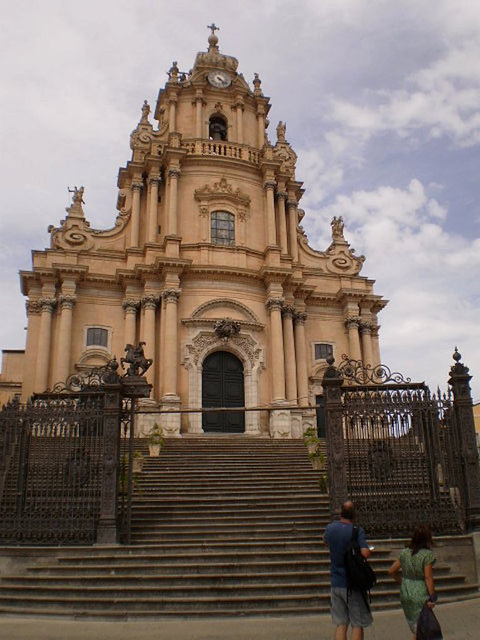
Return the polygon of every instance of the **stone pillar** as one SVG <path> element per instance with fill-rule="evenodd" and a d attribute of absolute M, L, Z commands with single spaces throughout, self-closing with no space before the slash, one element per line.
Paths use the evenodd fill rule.
<path fill-rule="evenodd" d="M 352 360 L 361 361 L 362 359 L 361 353 L 359 332 L 360 320 L 358 317 L 350 317 L 345 320 L 345 324 L 347 328 L 348 332 L 349 348 L 349 356 Z"/>
<path fill-rule="evenodd" d="M 35 374 L 35 383 L 34 390 L 37 392 L 42 392 L 46 390 L 48 385 L 52 335 L 51 336 L 52 315 L 57 303 L 56 298 L 41 298 L 39 302 L 41 306 L 41 313 L 40 328 L 38 342 L 37 358 Z"/>
<path fill-rule="evenodd" d="M 201 92 L 196 95 L 195 99 L 196 113 L 195 129 L 196 133 L 196 138 L 199 139 L 204 137 L 203 134 L 203 98 Z"/>
<path fill-rule="evenodd" d="M 143 188 L 143 184 L 140 182 L 133 182 L 131 186 L 132 194 L 132 204 L 130 225 L 131 229 L 130 243 L 132 247 L 138 247 L 139 245 L 140 214 L 140 202 L 141 192 Z"/>
<path fill-rule="evenodd" d="M 153 176 L 149 178 L 150 190 L 150 195 L 148 213 L 148 219 L 146 241 L 152 243 L 156 242 L 158 230 L 158 200 L 159 186 L 161 182 L 160 176 Z"/>
<path fill-rule="evenodd" d="M 124 339 L 126 344 L 136 345 L 136 328 L 137 310 L 140 306 L 140 302 L 136 300 L 130 299 L 125 299 L 122 304 L 124 311 L 125 322 L 124 329 Z"/>
<path fill-rule="evenodd" d="M 168 170 L 169 186 L 169 205 L 168 228 L 167 235 L 171 235 L 176 236 L 178 227 L 177 216 L 177 210 L 178 206 L 177 202 L 178 198 L 178 181 L 181 172 L 177 167 L 173 167 Z"/>
<path fill-rule="evenodd" d="M 465 524 L 467 531 L 480 531 L 480 479 L 479 454 L 476 439 L 475 421 L 473 411 L 473 404 L 471 394 L 469 368 L 460 362 L 461 355 L 456 348 L 453 356 L 455 363 L 450 370 L 450 377 L 448 381 L 452 388 L 454 399 L 455 424 L 460 446 L 461 468 L 463 475 L 463 497 L 465 509 Z"/>
<path fill-rule="evenodd" d="M 267 236 L 267 246 L 273 246 L 277 244 L 276 235 L 275 213 L 274 198 L 274 191 L 276 186 L 276 182 L 272 180 L 266 180 L 263 185 L 265 190 L 266 198 L 266 204 Z"/>
<path fill-rule="evenodd" d="M 277 195 L 277 205 L 279 229 L 281 252 L 283 254 L 288 254 L 287 228 L 287 224 L 285 204 L 287 193 L 283 191 L 278 191 L 276 195 Z"/>
<path fill-rule="evenodd" d="M 174 289 L 168 289 L 163 292 L 163 298 L 165 309 L 165 325 L 164 352 L 162 360 L 163 380 L 163 398 L 168 397 L 178 397 L 177 391 L 178 363 L 178 335 L 177 331 L 178 327 L 177 308 L 178 299 L 180 295 L 180 290 Z"/>
<path fill-rule="evenodd" d="M 297 201 L 289 199 L 287 202 L 288 210 L 289 248 L 289 252 L 294 262 L 298 262 L 298 255 L 297 232 L 297 223 L 298 219 L 297 206 Z"/>
<path fill-rule="evenodd" d="M 242 99 L 238 98 L 235 104 L 236 112 L 237 136 L 237 141 L 239 144 L 243 144 L 243 118 L 244 104 Z"/>
<path fill-rule="evenodd" d="M 176 106 L 177 98 L 176 96 L 172 96 L 170 97 L 169 108 L 169 129 L 170 133 L 176 131 Z"/>
<path fill-rule="evenodd" d="M 306 351 L 305 328 L 305 324 L 307 317 L 306 312 L 297 311 L 294 316 L 294 326 L 295 348 L 298 400 L 299 406 L 308 406 L 308 371 Z"/>
<path fill-rule="evenodd" d="M 284 356 L 283 343 L 282 314 L 283 298 L 270 298 L 266 303 L 270 313 L 271 354 L 271 374 L 273 398 L 273 402 L 285 400 L 285 377 Z"/>
<path fill-rule="evenodd" d="M 147 294 L 142 297 L 141 303 L 144 311 L 143 334 L 143 341 L 145 342 L 146 350 L 146 358 L 152 358 L 154 364 L 146 371 L 146 376 L 148 383 L 154 385 L 155 372 L 156 336 L 155 324 L 156 314 L 156 309 L 159 299 L 157 295 Z"/>
<path fill-rule="evenodd" d="M 370 323 L 362 321 L 360 324 L 360 328 L 362 341 L 363 359 L 364 366 L 368 365 L 373 366 L 374 362 L 371 335 L 372 326 Z"/>
<path fill-rule="evenodd" d="M 265 114 L 261 109 L 257 113 L 257 144 L 260 149 L 262 149 L 264 145 L 265 141 Z"/>
<path fill-rule="evenodd" d="M 31 395 L 35 388 L 35 360 L 38 344 L 38 337 L 40 329 L 41 317 L 41 305 L 38 299 L 31 299 L 26 302 L 26 311 L 28 319 L 28 327 L 26 339 L 25 358 L 25 362 L 31 363 L 31 367 L 25 367 L 23 372 L 22 395 L 22 401 L 25 402 Z"/>
<path fill-rule="evenodd" d="M 72 334 L 72 328 L 73 310 L 76 300 L 75 295 L 61 295 L 59 299 L 60 313 L 59 321 L 58 338 L 56 353 L 55 382 L 65 382 L 70 373 Z"/>
<path fill-rule="evenodd" d="M 282 310 L 283 324 L 284 351 L 285 361 L 286 393 L 286 398 L 292 403 L 297 403 L 298 394 L 297 393 L 297 379 L 296 362 L 294 338 L 293 320 L 294 310 L 293 306 L 285 305 Z"/>
<path fill-rule="evenodd" d="M 379 340 L 379 330 L 380 326 L 375 324 L 372 325 L 371 334 L 372 339 L 373 361 L 374 359 L 373 365 L 376 366 L 380 364 L 381 360 Z"/>

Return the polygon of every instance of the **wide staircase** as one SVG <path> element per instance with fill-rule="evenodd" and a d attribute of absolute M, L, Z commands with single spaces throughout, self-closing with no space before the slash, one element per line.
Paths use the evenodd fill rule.
<path fill-rule="evenodd" d="M 146 457 L 144 468 L 137 478 L 132 509 L 132 543 L 124 546 L 49 549 L 41 554 L 36 550 L 21 550 L 28 555 L 23 570 L 3 576 L 0 585 L 0 613 L 18 613 L 34 615 L 81 615 L 105 617 L 271 615 L 321 613 L 329 610 L 328 552 L 322 541 L 323 530 L 329 520 L 328 497 L 318 491 L 319 472 L 312 470 L 303 442 L 298 440 L 278 441 L 240 436 L 203 436 L 169 440 L 158 458 Z M 398 607 L 398 589 L 385 574 L 399 548 L 399 541 L 374 541 L 376 548 L 373 563 L 380 579 L 373 593 L 373 608 Z M 435 571 L 437 589 L 443 601 L 477 595 L 477 588 L 445 564 L 439 563 Z M 134 447 L 148 456 L 146 444 L 137 440 Z"/>

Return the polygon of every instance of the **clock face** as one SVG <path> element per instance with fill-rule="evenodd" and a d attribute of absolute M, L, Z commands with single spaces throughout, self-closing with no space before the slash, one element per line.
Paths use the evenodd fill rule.
<path fill-rule="evenodd" d="M 208 75 L 208 80 L 212 86 L 219 88 L 225 88 L 229 87 L 232 81 L 231 77 L 227 72 L 220 70 L 211 70 Z"/>

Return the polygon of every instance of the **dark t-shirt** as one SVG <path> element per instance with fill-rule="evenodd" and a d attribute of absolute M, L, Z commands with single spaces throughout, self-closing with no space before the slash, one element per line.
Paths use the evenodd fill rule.
<path fill-rule="evenodd" d="M 344 563 L 344 554 L 351 539 L 353 524 L 338 521 L 334 521 L 327 526 L 324 536 L 324 542 L 329 546 L 331 564 L 330 562 L 331 587 L 347 587 L 346 577 Z M 361 548 L 368 548 L 365 535 L 363 528 L 358 526 L 358 542 Z"/>

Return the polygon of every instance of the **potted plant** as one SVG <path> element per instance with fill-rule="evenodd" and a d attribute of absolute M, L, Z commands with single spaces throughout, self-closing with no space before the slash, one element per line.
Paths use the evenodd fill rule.
<path fill-rule="evenodd" d="M 156 422 L 155 422 L 150 432 L 148 437 L 148 441 L 149 453 L 151 457 L 158 457 L 160 452 L 161 447 L 164 445 L 165 441 L 162 430 Z"/>
<path fill-rule="evenodd" d="M 304 433 L 303 439 L 306 446 L 309 454 L 318 452 L 319 443 L 319 439 L 317 435 L 316 429 L 313 427 L 309 427 Z"/>
<path fill-rule="evenodd" d="M 325 470 L 325 457 L 322 452 L 321 453 L 318 449 L 309 453 L 308 456 L 312 464 L 312 468 L 315 470 Z"/>
<path fill-rule="evenodd" d="M 325 470 L 321 472 L 318 481 L 320 493 L 328 493 L 328 480 L 327 471 Z"/>

